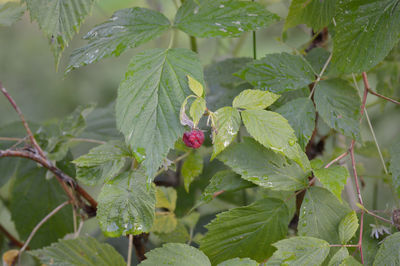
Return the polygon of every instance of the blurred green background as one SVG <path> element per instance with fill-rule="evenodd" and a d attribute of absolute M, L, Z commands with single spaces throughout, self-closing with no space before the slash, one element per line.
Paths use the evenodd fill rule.
<path fill-rule="evenodd" d="M 47 40 L 40 30 L 36 22 L 31 23 L 28 12 L 24 15 L 23 19 L 10 27 L 0 27 L 0 79 L 21 107 L 29 120 L 38 122 L 49 119 L 62 117 L 69 113 L 78 105 L 95 102 L 101 107 L 114 100 L 119 83 L 123 76 L 131 57 L 142 50 L 157 47 L 168 47 L 169 39 L 169 32 L 141 47 L 129 50 L 118 57 L 107 58 L 96 63 L 71 72 L 65 78 L 63 72 L 69 60 L 69 55 L 73 50 L 86 44 L 81 37 L 97 24 L 105 21 L 118 9 L 136 6 L 150 8 L 161 11 L 172 20 L 176 10 L 173 0 L 99 0 L 90 15 L 83 24 L 79 33 L 74 37 L 69 47 L 64 51 L 58 74 L 55 69 L 54 60 Z M 251 33 L 246 33 L 241 38 L 228 40 L 214 39 L 199 39 L 199 45 L 200 57 L 204 65 L 232 56 L 252 56 Z M 275 38 L 280 37 L 283 21 L 271 27 L 271 28 L 258 31 L 258 50 L 259 56 L 269 53 L 283 50 L 290 51 L 290 47 L 282 46 Z M 6 101 L 0 97 L 0 126 L 17 118 Z M 270 1 L 262 1 L 272 11 L 277 13 L 285 18 L 289 1 Z M 174 42 L 175 47 L 189 47 L 189 41 L 187 36 L 180 32 Z M 301 38 L 306 42 L 309 35 L 304 27 L 303 31 L 296 31 L 296 37 Z"/>

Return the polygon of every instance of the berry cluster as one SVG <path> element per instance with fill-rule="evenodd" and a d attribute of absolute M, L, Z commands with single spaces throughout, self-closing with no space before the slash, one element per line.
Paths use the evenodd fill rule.
<path fill-rule="evenodd" d="M 186 146 L 193 148 L 199 148 L 202 144 L 204 141 L 204 135 L 203 131 L 199 130 L 193 130 L 189 132 L 185 132 L 183 136 L 183 142 L 184 142 Z"/>

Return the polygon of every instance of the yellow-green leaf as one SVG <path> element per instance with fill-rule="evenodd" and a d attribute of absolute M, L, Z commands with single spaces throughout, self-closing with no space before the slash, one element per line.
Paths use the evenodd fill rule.
<path fill-rule="evenodd" d="M 203 85 L 198 81 L 189 75 L 187 75 L 189 87 L 198 97 L 202 97 L 204 89 L 203 90 Z"/>

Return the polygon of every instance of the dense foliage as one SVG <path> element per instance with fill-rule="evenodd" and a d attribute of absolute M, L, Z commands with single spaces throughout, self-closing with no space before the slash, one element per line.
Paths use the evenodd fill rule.
<path fill-rule="evenodd" d="M 29 122 L 29 117 L 13 98 L 13 88 L 0 83 L 3 94 L 21 120 L 0 127 L 0 185 L 11 191 L 1 200 L 0 238 L 4 264 L 108 265 L 130 265 L 133 256 L 142 265 L 399 265 L 400 221 L 400 140 L 395 131 L 388 147 L 381 147 L 366 107 L 379 105 L 378 117 L 384 117 L 389 108 L 394 124 L 398 123 L 400 102 L 392 99 L 398 97 L 400 88 L 400 0 L 291 0 L 286 19 L 270 11 L 265 1 L 223 0 L 162 0 L 177 8 L 172 19 L 157 10 L 136 6 L 116 11 L 110 19 L 96 26 L 84 36 L 87 44 L 73 51 L 64 72 L 66 76 L 82 67 L 112 56 L 119 56 L 131 48 L 140 46 L 169 33 L 169 44 L 135 53 L 119 86 L 116 101 L 106 108 L 97 108 L 91 104 L 81 106 L 62 120 L 38 124 Z M 95 0 L 24 0 L 0 3 L 0 26 L 11 26 L 27 11 L 32 21 L 37 22 L 49 42 L 57 70 L 64 50 L 96 4 Z M 203 67 L 198 49 L 199 38 L 243 38 L 251 40 L 253 58 L 243 57 L 227 58 Z M 256 32 L 276 24 L 282 23 L 281 46 L 292 46 L 290 52 L 270 53 L 257 58 Z M 128 237 L 126 258 L 101 238 L 80 233 L 85 223 L 95 219 L 105 238 Z M 294 28 L 305 29 L 310 33 L 306 43 L 289 44 L 288 32 Z M 382 210 L 377 209 L 379 186 L 390 192 Z M 186 33 L 191 48 L 177 48 L 177 34 Z M 73 148 L 84 141 L 92 144 L 92 148 L 76 154 Z M 366 197 L 368 186 L 373 186 L 373 197 Z M 368 95 L 376 99 L 367 106 Z"/>

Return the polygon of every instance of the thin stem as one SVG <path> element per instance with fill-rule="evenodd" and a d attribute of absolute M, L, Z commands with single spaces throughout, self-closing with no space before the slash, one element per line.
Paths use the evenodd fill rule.
<path fill-rule="evenodd" d="M 394 222 L 390 220 L 380 216 L 365 208 L 363 207 L 365 206 L 362 206 L 362 210 L 363 210 L 368 214 L 378 219 L 390 224 L 394 225 Z"/>
<path fill-rule="evenodd" d="M 190 46 L 192 51 L 196 53 L 198 53 L 198 49 L 196 37 L 192 36 L 190 36 Z"/>
<path fill-rule="evenodd" d="M 376 96 L 385 100 L 389 101 L 398 105 L 400 105 L 400 102 L 399 102 L 395 100 L 385 96 L 373 91 L 370 89 L 368 89 L 368 92 Z"/>
<path fill-rule="evenodd" d="M 104 141 L 97 140 L 93 139 L 81 138 L 71 138 L 70 141 L 79 142 L 95 143 L 98 144 L 106 144 L 106 142 Z"/>
<path fill-rule="evenodd" d="M 40 154 L 44 159 L 45 155 L 43 151 L 40 147 L 36 141 L 32 132 L 28 125 L 22 112 L 14 100 L 11 96 L 3 86 L 1 82 L 0 81 L 0 86 L 1 90 L 10 103 L 13 107 L 19 116 L 28 135 L 32 145 L 36 148 L 39 154 Z"/>
<path fill-rule="evenodd" d="M 356 165 L 354 153 L 354 148 L 355 140 L 352 140 L 352 142 L 350 148 L 350 152 L 352 167 L 354 178 L 355 179 L 356 189 L 359 201 L 361 205 L 365 205 L 363 203 L 363 200 L 361 195 L 359 182 L 356 167 Z M 359 242 L 358 242 L 360 253 L 362 265 L 364 262 L 363 258 L 362 245 L 363 223 L 364 210 L 362 209 L 361 209 L 360 224 L 360 229 Z"/>
<path fill-rule="evenodd" d="M 36 233 L 45 222 L 47 221 L 59 211 L 64 207 L 70 203 L 69 201 L 66 201 L 64 202 L 58 206 L 45 217 L 37 224 L 30 234 L 28 238 L 23 246 L 20 250 L 19 253 L 19 257 L 27 247 L 30 242 Z"/>
<path fill-rule="evenodd" d="M 86 209 L 85 210 L 90 216 L 94 216 L 97 206 L 97 202 L 82 188 L 70 177 L 52 164 L 50 161 L 39 156 L 39 155 L 28 150 L 0 150 L 0 158 L 5 157 L 17 157 L 26 158 L 36 162 L 40 164 L 49 170 L 55 175 L 65 191 L 72 201 L 75 201 L 75 198 L 69 189 L 65 184 L 70 184 L 80 195 L 88 201 L 93 209 L 92 210 Z"/>
<path fill-rule="evenodd" d="M 354 245 L 350 244 L 349 245 L 335 244 L 331 244 L 328 246 L 333 247 L 360 247 L 358 245 Z"/>
<path fill-rule="evenodd" d="M 168 47 L 168 49 L 174 48 L 173 47 L 175 35 L 175 30 L 173 29 L 171 29 L 170 34 L 170 39 Z"/>
<path fill-rule="evenodd" d="M 388 172 L 383 156 L 378 142 L 373 128 L 367 111 L 365 107 L 365 114 L 367 121 L 369 127 L 375 143 L 380 159 L 384 170 L 385 174 L 388 174 Z M 358 91 L 360 91 L 360 90 L 357 83 L 356 78 L 354 74 L 352 74 L 354 84 Z M 371 89 L 367 88 L 368 92 L 370 92 L 370 90 Z"/>
<path fill-rule="evenodd" d="M 366 109 L 365 112 L 365 116 L 370 129 L 372 135 L 378 152 L 380 158 L 385 174 L 388 174 L 388 172 L 383 156 L 378 142 L 373 128 L 368 114 Z"/>
<path fill-rule="evenodd" d="M 77 216 L 75 208 L 72 208 L 73 218 L 73 222 L 74 234 L 76 234 L 77 230 Z"/>
<path fill-rule="evenodd" d="M 313 85 L 312 89 L 310 93 L 309 98 L 310 100 L 312 97 L 314 92 L 317 85 L 321 79 L 327 68 L 332 58 L 332 52 L 326 61 L 321 71 Z"/>
<path fill-rule="evenodd" d="M 360 188 L 357 171 L 354 152 L 355 140 L 353 139 L 350 146 L 349 150 L 351 159 L 352 168 L 356 186 L 356 190 L 359 202 L 362 206 L 364 206 Z M 364 83 L 364 92 L 362 100 L 361 108 L 360 112 L 361 116 L 360 117 L 360 123 L 361 121 L 365 111 L 365 107 L 368 94 L 369 84 L 368 80 L 367 75 L 364 71 L 362 74 Z M 364 209 L 361 209 L 360 222 L 360 231 L 358 244 L 358 248 L 360 252 L 360 255 L 362 264 L 364 264 L 364 260 L 362 248 L 363 229 L 364 221 Z"/>
<path fill-rule="evenodd" d="M 253 50 L 253 59 L 256 60 L 257 58 L 257 51 L 256 36 L 256 31 L 253 31 L 252 34 Z M 255 2 L 255 0 L 252 0 L 252 2 Z"/>
<path fill-rule="evenodd" d="M 79 236 L 84 224 L 84 222 L 81 218 L 78 228 L 79 229 L 75 232 L 74 237 L 75 238 L 77 238 Z"/>
<path fill-rule="evenodd" d="M 20 141 L 24 139 L 22 138 L 7 137 L 0 137 L 0 141 L 10 141 L 14 142 L 15 141 Z"/>
<path fill-rule="evenodd" d="M 328 168 L 333 164 L 340 160 L 348 155 L 349 151 L 346 151 L 346 152 L 340 155 L 336 158 L 334 159 L 325 166 L 324 168 Z"/>
<path fill-rule="evenodd" d="M 190 153 L 191 152 L 188 152 L 176 158 L 172 163 L 176 164 L 178 162 L 182 160 L 187 157 Z M 157 176 L 164 172 L 165 170 L 165 169 L 163 166 L 156 174 L 155 176 Z"/>
<path fill-rule="evenodd" d="M 360 122 L 364 114 L 365 110 L 366 101 L 368 94 L 368 92 L 370 88 L 366 72 L 362 72 L 362 74 L 364 85 L 364 91 L 362 103 L 361 109 L 361 113 Z"/>
<path fill-rule="evenodd" d="M 20 241 L 10 233 L 0 224 L 0 230 L 14 245 L 20 247 L 20 248 L 24 246 L 24 243 Z M 29 247 L 26 247 L 26 249 L 29 249 Z"/>
<path fill-rule="evenodd" d="M 127 264 L 127 266 L 130 266 L 131 264 L 132 257 L 133 241 L 133 235 L 131 234 L 129 234 L 128 241 L 129 241 L 128 248 Z"/>

